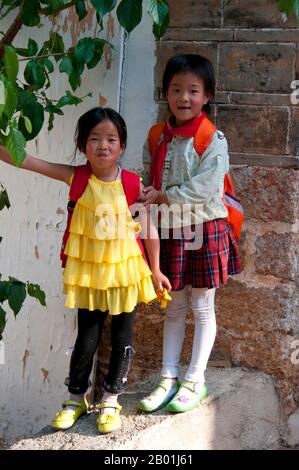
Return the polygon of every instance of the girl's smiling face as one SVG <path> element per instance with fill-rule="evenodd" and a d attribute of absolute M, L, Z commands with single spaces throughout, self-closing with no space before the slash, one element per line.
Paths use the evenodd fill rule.
<path fill-rule="evenodd" d="M 203 106 L 208 103 L 210 98 L 204 88 L 203 80 L 193 73 L 191 72 L 181 72 L 173 76 L 169 84 L 169 87 L 167 93 L 167 98 L 170 110 L 175 117 L 176 126 L 180 126 L 200 115 Z"/>
<path fill-rule="evenodd" d="M 115 167 L 117 161 L 125 149 L 121 144 L 117 127 L 109 120 L 106 119 L 98 124 L 91 130 L 87 139 L 85 153 L 87 159 L 93 168 L 106 169 Z"/>

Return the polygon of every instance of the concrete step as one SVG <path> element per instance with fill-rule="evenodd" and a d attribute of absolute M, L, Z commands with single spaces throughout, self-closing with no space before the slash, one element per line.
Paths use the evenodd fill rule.
<path fill-rule="evenodd" d="M 210 395 L 196 408 L 186 413 L 172 414 L 163 409 L 151 414 L 144 414 L 136 409 L 136 403 L 143 397 L 150 392 L 159 379 L 158 374 L 153 374 L 145 381 L 130 389 L 119 398 L 122 405 L 122 430 L 106 435 L 98 435 L 96 423 L 96 414 L 93 412 L 79 419 L 75 426 L 64 432 L 53 432 L 50 427 L 43 428 L 35 437 L 20 440 L 11 445 L 9 449 L 18 450 L 76 449 L 93 450 L 169 450 L 234 449 L 276 449 L 280 447 L 280 434 L 281 430 L 278 398 L 272 378 L 266 374 L 241 368 L 208 368 L 206 377 Z"/>

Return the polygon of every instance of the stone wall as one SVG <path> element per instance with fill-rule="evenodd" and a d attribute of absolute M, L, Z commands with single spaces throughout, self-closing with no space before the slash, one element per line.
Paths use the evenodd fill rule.
<path fill-rule="evenodd" d="M 291 82 L 299 78 L 299 31 L 294 16 L 286 20 L 278 10 L 275 0 L 265 2 L 238 0 L 170 0 L 170 26 L 163 39 L 157 45 L 156 86 L 156 99 L 159 105 L 159 119 L 165 116 L 167 108 L 161 92 L 161 78 L 166 61 L 176 52 L 197 53 L 207 56 L 214 63 L 217 79 L 217 92 L 211 115 L 218 128 L 224 131 L 228 140 L 233 174 L 245 210 L 246 226 L 242 237 L 241 250 L 244 272 L 230 280 L 227 286 L 219 290 L 217 297 L 218 332 L 214 353 L 223 355 L 236 364 L 254 368 L 271 374 L 276 380 L 284 411 L 289 414 L 298 406 L 296 392 L 299 386 L 299 366 L 291 363 L 292 342 L 299 333 L 299 285 L 298 281 L 299 245 L 299 179 L 298 164 L 299 114 L 299 105 L 291 105 Z M 137 320 L 135 342 L 137 352 L 130 380 L 141 380 L 148 371 L 160 367 L 162 338 L 163 315 L 158 308 L 144 307 Z M 187 327 L 183 361 L 189 360 L 192 341 L 192 319 L 190 315 Z"/>

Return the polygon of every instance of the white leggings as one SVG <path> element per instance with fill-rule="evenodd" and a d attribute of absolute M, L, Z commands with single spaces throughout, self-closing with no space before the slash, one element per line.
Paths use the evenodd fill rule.
<path fill-rule="evenodd" d="M 163 365 L 161 375 L 164 377 L 178 377 L 179 371 L 179 364 L 185 333 L 185 323 L 186 317 L 189 307 L 189 297 L 191 288 L 191 304 L 195 323 L 195 326 L 191 361 L 188 369 L 185 375 L 185 380 L 196 382 L 204 383 L 205 379 L 204 374 L 207 364 L 214 342 L 216 334 L 216 322 L 214 305 L 215 293 L 216 289 L 198 288 L 193 288 L 186 286 L 183 290 L 170 292 L 173 300 L 168 303 L 165 315 L 164 324 L 163 353 Z"/>

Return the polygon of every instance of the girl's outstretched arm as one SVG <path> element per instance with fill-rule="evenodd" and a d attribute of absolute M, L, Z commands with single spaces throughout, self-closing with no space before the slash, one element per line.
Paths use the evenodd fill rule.
<path fill-rule="evenodd" d="M 62 181 L 69 185 L 70 183 L 70 179 L 74 171 L 73 167 L 68 165 L 49 162 L 40 159 L 27 154 L 20 168 L 35 172 L 54 179 Z M 4 146 L 0 146 L 0 160 L 4 162 L 13 166 L 16 166 L 13 161 L 8 150 Z"/>

